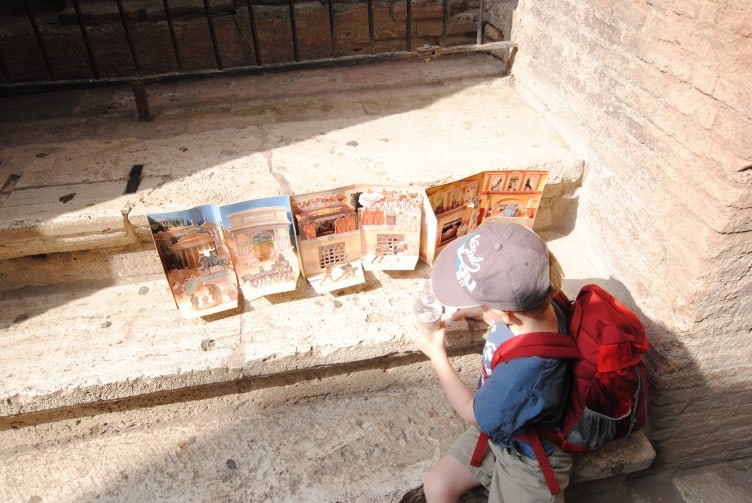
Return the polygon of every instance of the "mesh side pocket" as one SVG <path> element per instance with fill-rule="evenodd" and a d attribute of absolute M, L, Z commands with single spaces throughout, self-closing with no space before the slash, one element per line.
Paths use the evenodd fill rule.
<path fill-rule="evenodd" d="M 602 447 L 614 439 L 619 422 L 630 415 L 628 414 L 618 418 L 614 418 L 599 413 L 587 408 L 585 408 L 581 417 L 569 433 L 566 440 L 571 443 L 592 450 Z"/>

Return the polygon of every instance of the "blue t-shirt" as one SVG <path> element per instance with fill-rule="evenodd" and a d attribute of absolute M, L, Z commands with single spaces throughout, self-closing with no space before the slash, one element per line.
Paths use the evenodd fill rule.
<path fill-rule="evenodd" d="M 514 336 L 506 324 L 496 323 L 491 327 L 483 353 L 484 374 L 481 378 L 481 384 L 474 398 L 473 407 L 476 421 L 481 431 L 486 432 L 498 446 L 509 447 L 530 458 L 536 459 L 530 443 L 513 438 L 514 434 L 521 434 L 525 425 L 532 422 L 539 423 L 552 427 L 559 427 L 568 395 L 569 383 L 568 360 L 534 357 L 526 357 L 514 359 L 500 364 L 491 372 L 490 365 L 491 359 L 497 347 L 506 340 Z M 559 333 L 566 334 L 567 329 L 566 317 L 558 306 L 554 305 L 559 324 Z M 548 455 L 553 451 L 555 445 L 543 439 L 544 449 Z"/>

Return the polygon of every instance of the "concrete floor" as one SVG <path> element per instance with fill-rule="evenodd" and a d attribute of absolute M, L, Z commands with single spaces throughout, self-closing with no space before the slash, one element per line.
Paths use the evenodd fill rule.
<path fill-rule="evenodd" d="M 362 375 L 380 386 L 367 390 L 353 388 L 354 374 L 295 384 L 292 389 L 272 388 L 250 391 L 233 389 L 195 390 L 165 404 L 159 397 L 143 397 L 138 403 L 77 410 L 36 425 L 23 424 L 24 420 L 0 419 L 0 481 L 2 502 L 241 502 L 397 502 L 410 490 L 419 486 L 421 477 L 463 426 L 444 401 L 439 385 L 425 376 L 431 372 L 427 365 L 411 365 L 411 377 L 391 369 Z M 618 502 L 631 503 L 739 503 L 751 501 L 752 462 L 745 460 L 676 472 L 660 470 L 643 476 L 578 488 L 567 500 L 582 503 Z M 474 379 L 477 356 L 454 359 L 466 378 Z M 349 387 L 345 395 L 332 391 Z M 467 502 L 481 503 L 475 496 Z"/>

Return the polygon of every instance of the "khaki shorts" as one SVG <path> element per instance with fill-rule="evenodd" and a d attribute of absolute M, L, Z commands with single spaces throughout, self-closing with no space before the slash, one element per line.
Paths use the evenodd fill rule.
<path fill-rule="evenodd" d="M 449 454 L 459 460 L 468 470 L 489 492 L 489 503 L 505 502 L 509 503 L 526 502 L 564 502 L 563 493 L 556 496 L 551 495 L 537 461 L 518 454 L 514 449 L 500 447 L 490 440 L 480 467 L 470 466 L 469 462 L 476 445 L 480 432 L 476 426 L 471 426 L 457 438 L 448 451 Z M 572 463 L 572 456 L 558 448 L 548 458 L 562 491 L 568 486 Z"/>

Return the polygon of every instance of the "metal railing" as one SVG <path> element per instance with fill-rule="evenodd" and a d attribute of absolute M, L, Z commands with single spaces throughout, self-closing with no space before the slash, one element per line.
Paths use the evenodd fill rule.
<path fill-rule="evenodd" d="M 316 4 L 282 0 L 215 0 L 148 0 L 137 3 L 127 0 L 0 0 L 0 94 L 9 95 L 27 92 L 115 84 L 131 84 L 138 104 L 146 107 L 143 85 L 160 80 L 199 76 L 255 73 L 415 57 L 437 56 L 449 53 L 514 49 L 514 43 L 507 41 L 483 42 L 483 0 L 462 12 L 451 12 L 449 0 L 387 0 L 378 4 L 373 0 L 364 0 L 359 3 L 322 0 Z M 353 27 L 345 25 L 358 15 L 367 18 L 367 37 L 353 46 Z M 301 35 L 301 20 L 308 29 L 305 52 Z M 390 25 L 383 28 L 385 13 L 391 14 Z M 170 35 L 160 38 L 154 33 L 165 29 Z M 309 41 L 312 30 L 317 33 L 317 44 Z M 148 110 L 139 106 L 139 116 L 146 117 Z M 312 14 L 305 15 L 305 9 L 314 9 Z"/>

